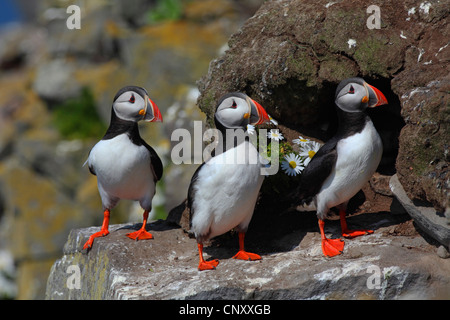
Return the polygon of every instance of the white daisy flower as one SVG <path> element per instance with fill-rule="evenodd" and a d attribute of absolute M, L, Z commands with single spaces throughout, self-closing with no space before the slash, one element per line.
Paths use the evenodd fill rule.
<path fill-rule="evenodd" d="M 283 135 L 280 133 L 278 129 L 271 129 L 267 134 L 269 138 L 274 140 L 279 141 L 284 139 Z"/>
<path fill-rule="evenodd" d="M 317 153 L 321 146 L 321 144 L 317 142 L 313 141 L 309 141 L 309 142 L 303 145 L 301 149 L 300 156 L 303 157 L 304 157 L 304 165 L 307 166 L 316 153 Z"/>
<path fill-rule="evenodd" d="M 271 123 L 275 125 L 278 125 L 278 121 L 277 121 L 274 119 L 269 115 L 268 114 Z"/>
<path fill-rule="evenodd" d="M 247 133 L 252 135 L 256 133 L 255 127 L 256 126 L 249 124 L 247 126 Z"/>
<path fill-rule="evenodd" d="M 300 145 L 304 145 L 304 144 L 309 142 L 312 141 L 301 136 L 300 135 L 298 139 L 293 139 L 292 142 L 297 144 Z"/>
<path fill-rule="evenodd" d="M 293 153 L 290 153 L 290 154 L 284 157 L 285 161 L 282 161 L 281 166 L 285 173 L 289 175 L 290 176 L 295 176 L 301 172 L 304 168 L 304 167 L 301 162 L 301 158 L 297 155 Z"/>

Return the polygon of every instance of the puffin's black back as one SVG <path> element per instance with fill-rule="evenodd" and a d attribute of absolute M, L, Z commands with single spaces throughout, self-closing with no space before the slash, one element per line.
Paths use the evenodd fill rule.
<path fill-rule="evenodd" d="M 295 190 L 296 196 L 300 198 L 300 204 L 309 204 L 320 190 L 324 182 L 331 173 L 334 166 L 337 160 L 337 156 L 336 146 L 339 139 L 336 137 L 329 140 L 326 144 L 322 146 L 302 172 L 299 185 L 296 191 Z"/>

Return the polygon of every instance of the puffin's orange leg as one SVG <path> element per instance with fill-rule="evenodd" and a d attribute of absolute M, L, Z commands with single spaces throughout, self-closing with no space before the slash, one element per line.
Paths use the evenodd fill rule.
<path fill-rule="evenodd" d="M 199 243 L 198 242 L 199 258 L 199 264 L 198 269 L 199 271 L 208 270 L 213 270 L 219 264 L 219 260 L 217 259 L 216 259 L 209 261 L 205 261 L 203 257 L 203 244 Z"/>
<path fill-rule="evenodd" d="M 346 238 L 353 238 L 364 235 L 373 233 L 373 230 L 352 230 L 348 229 L 346 219 L 346 214 L 345 210 L 340 209 L 340 219 L 342 232 L 342 236 Z"/>
<path fill-rule="evenodd" d="M 110 210 L 108 209 L 107 208 L 104 212 L 104 217 L 101 229 L 100 231 L 95 233 L 91 235 L 87 242 L 84 244 L 83 249 L 91 249 L 93 244 L 94 239 L 96 238 L 105 236 L 109 234 L 108 225 L 109 227 Z"/>
<path fill-rule="evenodd" d="M 332 257 L 338 255 L 342 253 L 344 248 L 344 241 L 341 239 L 330 239 L 326 238 L 324 231 L 324 221 L 320 219 L 319 220 L 319 226 L 321 234 L 322 242 L 321 244 L 323 253 L 325 256 Z"/>
<path fill-rule="evenodd" d="M 262 257 L 257 254 L 251 253 L 245 251 L 244 248 L 244 243 L 245 233 L 243 232 L 239 232 L 239 248 L 240 248 L 238 252 L 235 256 L 233 256 L 234 259 L 247 260 L 260 260 L 261 258 Z"/>
<path fill-rule="evenodd" d="M 143 214 L 143 223 L 141 228 L 137 231 L 130 233 L 126 234 L 127 238 L 128 236 L 129 238 L 137 241 L 138 240 L 152 239 L 153 238 L 152 234 L 151 234 L 145 230 L 146 225 L 149 213 L 148 209 L 147 211 L 146 209 Z"/>

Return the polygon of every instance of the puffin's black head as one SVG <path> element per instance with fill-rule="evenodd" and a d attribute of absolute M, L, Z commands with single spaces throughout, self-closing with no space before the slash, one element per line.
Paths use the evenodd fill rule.
<path fill-rule="evenodd" d="M 349 112 L 359 112 L 363 111 L 368 107 L 374 107 L 388 103 L 384 95 L 376 88 L 368 84 L 361 78 L 356 77 L 346 79 L 340 82 L 336 91 L 335 102 L 338 107 L 344 111 Z"/>
<path fill-rule="evenodd" d="M 137 121 L 143 120 L 151 122 L 162 122 L 162 117 L 159 109 L 155 103 L 148 97 L 147 91 L 143 88 L 136 86 L 126 86 L 119 90 L 115 96 L 114 99 L 112 108 L 116 115 L 121 119 L 128 121 L 139 122 Z"/>
<path fill-rule="evenodd" d="M 253 100 L 245 94 L 238 92 L 233 92 L 222 96 L 218 103 L 214 117 L 217 125 L 218 123 L 225 128 L 234 128 L 232 129 L 241 128 L 246 130 L 248 124 L 257 125 L 270 121 L 268 114 L 260 104 Z"/>

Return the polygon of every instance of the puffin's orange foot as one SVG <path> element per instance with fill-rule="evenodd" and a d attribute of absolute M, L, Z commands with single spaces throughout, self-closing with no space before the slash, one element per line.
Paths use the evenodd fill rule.
<path fill-rule="evenodd" d="M 261 260 L 261 256 L 260 256 L 257 254 L 247 252 L 243 250 L 239 250 L 237 254 L 234 256 L 232 257 L 235 259 L 246 260 L 250 261 L 257 260 Z"/>
<path fill-rule="evenodd" d="M 375 231 L 371 230 L 349 230 L 347 229 L 342 231 L 342 236 L 346 238 L 353 238 L 364 235 L 371 234 Z"/>
<path fill-rule="evenodd" d="M 322 250 L 324 255 L 330 257 L 332 257 L 338 255 L 342 253 L 344 248 L 344 241 L 341 239 L 329 239 L 325 238 L 327 239 L 322 239 Z"/>
<path fill-rule="evenodd" d="M 101 237 L 105 236 L 109 234 L 109 231 L 107 230 L 100 230 L 100 231 L 93 234 L 89 237 L 88 241 L 84 244 L 83 249 L 88 249 L 88 250 L 92 248 L 93 242 L 95 238 Z"/>
<path fill-rule="evenodd" d="M 217 259 L 213 259 L 215 260 L 207 261 L 203 261 L 199 263 L 198 269 L 199 271 L 210 270 L 214 270 L 219 263 L 219 260 Z"/>
<path fill-rule="evenodd" d="M 140 230 L 130 233 L 126 234 L 127 238 L 128 236 L 129 238 L 137 241 L 138 240 L 153 239 L 153 238 L 152 234 L 151 234 L 144 229 L 140 229 Z"/>

